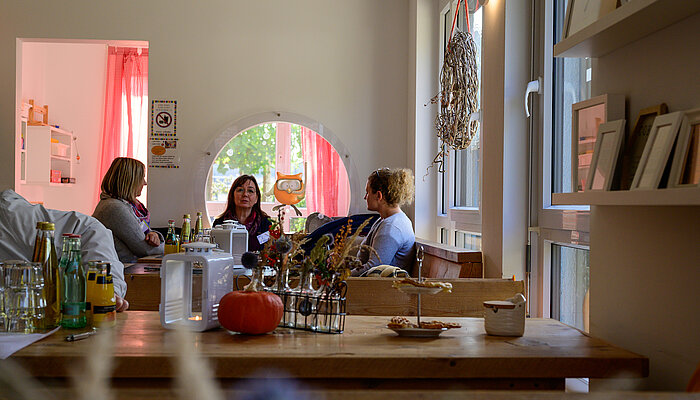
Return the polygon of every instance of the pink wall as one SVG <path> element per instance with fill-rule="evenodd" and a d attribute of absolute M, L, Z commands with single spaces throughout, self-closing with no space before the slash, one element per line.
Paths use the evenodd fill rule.
<path fill-rule="evenodd" d="M 72 132 L 76 138 L 81 161 L 73 165 L 73 175 L 76 179 L 76 184 L 66 187 L 56 187 L 45 185 L 19 185 L 16 191 L 31 201 L 43 202 L 47 208 L 78 211 L 87 214 L 91 214 L 98 200 L 94 198 L 99 182 L 98 172 L 96 167 L 98 162 L 104 98 L 107 48 L 106 44 L 85 44 L 24 42 L 22 46 L 21 85 L 22 100 L 35 99 L 36 104 L 49 104 L 49 123 Z"/>

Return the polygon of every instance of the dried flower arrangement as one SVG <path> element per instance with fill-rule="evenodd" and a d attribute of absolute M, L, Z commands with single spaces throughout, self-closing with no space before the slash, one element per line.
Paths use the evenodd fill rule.
<path fill-rule="evenodd" d="M 313 271 L 319 284 L 328 288 L 333 291 L 338 289 L 338 285 L 349 277 L 352 269 L 362 265 L 356 254 L 349 254 L 352 248 L 356 239 L 371 220 L 366 220 L 352 233 L 352 220 L 349 219 L 347 225 L 341 228 L 332 240 L 330 236 L 324 236 L 320 238 L 304 261 L 303 268 Z M 364 247 L 371 249 L 368 245 Z"/>

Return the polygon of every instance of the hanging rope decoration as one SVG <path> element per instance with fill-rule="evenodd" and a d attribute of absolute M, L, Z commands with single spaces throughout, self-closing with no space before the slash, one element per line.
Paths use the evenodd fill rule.
<path fill-rule="evenodd" d="M 475 43 L 470 32 L 465 33 L 457 30 L 449 43 L 440 75 L 440 92 L 431 99 L 431 103 L 440 105 L 435 121 L 437 135 L 442 144 L 438 153 L 429 168 L 436 164 L 439 172 L 444 172 L 444 163 L 448 153 L 446 146 L 456 150 L 461 150 L 467 148 L 478 131 L 478 120 L 470 120 L 471 114 L 478 110 L 478 97 L 479 85 L 477 73 L 476 54 Z"/>

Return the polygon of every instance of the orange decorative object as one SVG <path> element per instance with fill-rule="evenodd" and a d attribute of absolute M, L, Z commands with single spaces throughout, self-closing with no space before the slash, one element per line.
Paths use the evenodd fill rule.
<path fill-rule="evenodd" d="M 48 125 L 48 105 L 41 107 L 36 106 L 33 99 L 30 99 L 28 103 L 32 105 L 28 112 L 28 119 L 27 124 L 31 126 L 44 125 L 44 126 Z M 35 114 L 41 114 L 42 116 L 41 120 L 37 119 Z"/>
<path fill-rule="evenodd" d="M 288 175 L 277 172 L 277 179 L 274 186 L 274 197 L 281 203 L 287 205 L 292 205 L 296 204 L 305 198 L 305 187 L 301 173 L 293 175 Z"/>
<path fill-rule="evenodd" d="M 269 292 L 255 291 L 246 291 L 245 290 L 231 292 L 223 296 L 219 304 L 218 317 L 220 324 L 226 329 L 230 331 L 256 335 L 271 332 L 277 327 L 282 318 L 284 310 L 284 306 L 280 298 L 275 294 Z"/>

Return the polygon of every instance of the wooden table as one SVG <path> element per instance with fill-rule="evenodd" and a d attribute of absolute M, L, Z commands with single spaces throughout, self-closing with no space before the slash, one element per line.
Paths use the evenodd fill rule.
<path fill-rule="evenodd" d="M 210 364 L 216 377 L 226 386 L 257 371 L 276 370 L 305 381 L 313 387 L 328 388 L 401 390 L 422 389 L 519 389 L 562 390 L 565 378 L 576 377 L 606 378 L 611 377 L 644 377 L 648 375 L 648 359 L 586 335 L 575 329 L 553 320 L 527 319 L 525 336 L 518 338 L 496 337 L 485 335 L 482 318 L 441 318 L 446 321 L 460 322 L 463 328 L 445 331 L 439 339 L 401 338 L 384 327 L 389 318 L 372 316 L 347 316 L 345 333 L 332 335 L 280 328 L 272 334 L 256 336 L 232 335 L 221 329 L 194 334 L 191 341 Z M 157 312 L 132 312 L 119 313 L 114 344 L 114 385 L 124 387 L 169 387 L 176 370 L 178 332 L 162 329 Z M 64 342 L 65 332 L 59 332 L 14 354 L 11 358 L 25 367 L 32 376 L 55 381 L 49 378 L 67 378 L 90 352 L 90 344 L 99 338 L 93 337 L 79 342 Z"/>

